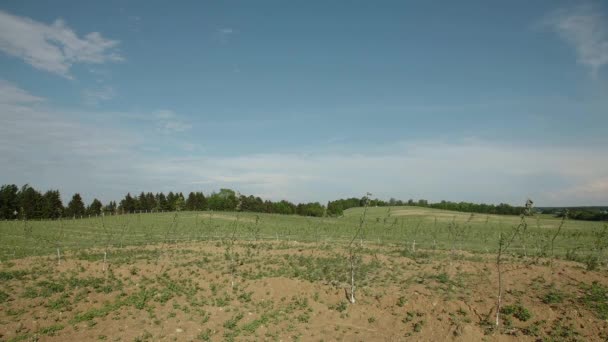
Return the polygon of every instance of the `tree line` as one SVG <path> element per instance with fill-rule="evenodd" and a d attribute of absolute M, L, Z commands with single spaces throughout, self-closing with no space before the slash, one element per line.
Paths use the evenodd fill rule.
<path fill-rule="evenodd" d="M 359 198 L 354 197 L 329 201 L 326 206 L 316 202 L 294 204 L 286 200 L 276 201 L 264 200 L 259 197 L 242 195 L 230 189 L 221 189 L 206 196 L 201 192 L 190 192 L 187 197 L 181 192 L 158 193 L 142 192 L 138 195 L 126 194 L 120 202 L 111 201 L 104 205 L 95 197 L 87 207 L 79 193 L 74 194 L 66 206 L 63 205 L 59 190 L 49 190 L 43 193 L 26 184 L 20 188 L 16 185 L 12 184 L 0 187 L 0 219 L 56 219 L 62 217 L 79 217 L 91 215 L 108 214 L 113 215 L 142 212 L 178 211 L 182 210 L 197 211 L 205 210 L 222 211 L 240 211 L 321 217 L 326 216 L 341 216 L 345 210 L 356 207 L 371 206 L 383 207 L 388 206 L 415 206 L 474 213 L 506 215 L 518 215 L 524 212 L 524 207 L 501 203 L 497 205 L 445 201 L 430 203 L 425 199 L 403 201 L 392 198 L 387 201 L 365 197 Z M 583 208 L 573 208 L 569 214 L 569 218 L 585 220 L 608 220 L 608 211 Z M 561 211 L 556 208 L 543 208 L 543 212 L 550 213 L 559 216 Z"/>
<path fill-rule="evenodd" d="M 242 211 L 323 217 L 326 213 L 325 206 L 317 202 L 295 204 L 286 200 L 276 201 L 263 200 L 259 197 L 241 195 L 230 189 L 221 189 L 206 196 L 201 192 L 190 192 L 186 198 L 182 192 L 157 193 L 143 192 L 135 196 L 128 193 L 119 202 L 111 201 L 104 206 L 96 197 L 87 207 L 79 193 L 74 194 L 68 204 L 64 207 L 59 190 L 49 190 L 43 193 L 26 184 L 20 188 L 16 184 L 4 185 L 0 189 L 0 219 L 55 219 L 63 217 L 81 217 L 91 215 L 109 214 L 109 215 L 145 212 L 178 211 L 182 210 L 197 211 L 203 210 L 224 211 Z"/>
<path fill-rule="evenodd" d="M 556 207 L 552 208 L 540 208 L 541 211 L 546 214 L 551 214 L 557 217 L 562 217 L 567 214 L 568 218 L 573 219 L 579 220 L 596 221 L 608 221 L 608 207 L 567 207 L 563 208 Z"/>
<path fill-rule="evenodd" d="M 490 204 L 479 204 L 467 202 L 457 202 L 443 201 L 435 203 L 430 203 L 426 200 L 422 199 L 416 200 L 411 199 L 404 201 L 392 198 L 388 201 L 376 199 L 369 199 L 369 206 L 415 206 L 463 212 L 504 215 L 518 215 L 523 212 L 524 207 L 518 206 L 512 206 L 508 204 L 502 203 L 498 205 Z M 338 216 L 342 214 L 344 210 L 355 207 L 362 207 L 367 199 L 365 197 L 361 198 L 354 198 L 342 199 L 328 202 L 327 211 L 329 215 Z"/>

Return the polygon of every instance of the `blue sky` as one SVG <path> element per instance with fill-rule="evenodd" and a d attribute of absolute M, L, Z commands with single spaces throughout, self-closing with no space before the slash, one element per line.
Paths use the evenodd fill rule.
<path fill-rule="evenodd" d="M 297 201 L 323 200 L 372 192 L 376 197 L 389 198 L 521 203 L 529 196 L 540 205 L 608 205 L 608 6 L 600 2 L 547 1 L 465 1 L 461 2 L 401 1 L 334 1 L 330 2 L 240 1 L 152 2 L 4 1 L 0 7 L 0 183 L 29 183 L 42 189 L 58 188 L 67 196 L 80 191 L 87 201 L 119 199 L 127 191 L 210 191 L 228 187 L 267 198 Z"/>

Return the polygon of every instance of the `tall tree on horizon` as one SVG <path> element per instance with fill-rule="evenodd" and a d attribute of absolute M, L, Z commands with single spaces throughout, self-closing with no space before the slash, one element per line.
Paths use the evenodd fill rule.
<path fill-rule="evenodd" d="M 0 218 L 5 219 L 13 219 L 17 218 L 15 212 L 19 213 L 19 202 L 18 195 L 19 189 L 17 185 L 11 184 L 9 185 L 3 185 L 0 189 Z"/>
<path fill-rule="evenodd" d="M 49 190 L 42 196 L 42 217 L 45 218 L 55 219 L 60 217 L 63 215 L 64 209 L 59 191 L 57 190 Z"/>
<path fill-rule="evenodd" d="M 89 215 L 97 215 L 101 213 L 102 211 L 103 206 L 101 202 L 99 200 L 95 198 L 91 203 L 87 209 L 88 210 L 86 210 Z"/>
<path fill-rule="evenodd" d="M 77 194 L 74 194 L 71 200 L 68 204 L 67 211 L 67 215 L 70 216 L 83 216 L 85 213 L 85 206 L 83 201 L 79 193 L 75 193 Z"/>
<path fill-rule="evenodd" d="M 27 219 L 33 219 L 42 217 L 42 195 L 36 190 L 27 184 L 25 184 L 21 189 L 18 194 L 20 210 L 21 217 Z"/>

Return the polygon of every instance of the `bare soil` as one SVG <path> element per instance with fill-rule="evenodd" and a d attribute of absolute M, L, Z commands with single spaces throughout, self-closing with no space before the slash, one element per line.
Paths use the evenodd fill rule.
<path fill-rule="evenodd" d="M 546 260 L 510 259 L 505 263 L 503 305 L 512 310 L 500 315 L 500 328 L 494 327 L 498 286 L 495 256 L 464 253 L 451 254 L 431 251 L 405 251 L 399 246 L 369 246 L 362 251 L 362 257 L 355 270 L 357 303 L 351 304 L 346 300 L 350 289 L 350 270 L 345 251 L 338 247 L 297 243 L 237 243 L 232 251 L 219 242 L 162 245 L 133 248 L 112 249 L 105 264 L 100 250 L 68 254 L 58 264 L 55 256 L 25 258 L 0 264 L 0 341 L 83 341 L 100 340 L 121 341 L 272 340 L 335 341 L 538 341 L 602 341 L 608 339 L 608 324 L 603 316 L 607 299 L 590 296 L 608 288 L 606 270 L 587 271 L 582 264 L 557 260 L 551 268 Z"/>

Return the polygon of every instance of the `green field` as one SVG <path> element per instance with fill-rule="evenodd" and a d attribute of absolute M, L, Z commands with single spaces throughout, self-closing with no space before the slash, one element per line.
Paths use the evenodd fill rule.
<path fill-rule="evenodd" d="M 54 254 L 58 248 L 63 252 L 114 247 L 149 245 L 193 241 L 223 240 L 234 236 L 239 241 L 266 240 L 345 244 L 350 240 L 358 227 L 363 213 L 363 207 L 346 210 L 343 217 L 320 218 L 271 214 L 202 211 L 196 212 L 149 213 L 48 221 L 0 221 L 0 256 L 3 260 L 37 255 Z M 454 249 L 473 252 L 495 252 L 500 232 L 509 232 L 520 223 L 520 217 L 462 213 L 410 206 L 402 207 L 375 207 L 367 208 L 362 240 L 369 244 L 405 245 L 409 248 L 447 250 Z M 555 255 L 581 255 L 590 252 L 594 248 L 595 234 L 601 230 L 604 224 L 600 222 L 566 220 L 554 243 Z M 520 234 L 509 249 L 515 253 L 530 255 L 546 253 L 552 239 L 555 235 L 562 220 L 545 215 L 525 218 L 528 225 L 526 234 Z"/>

